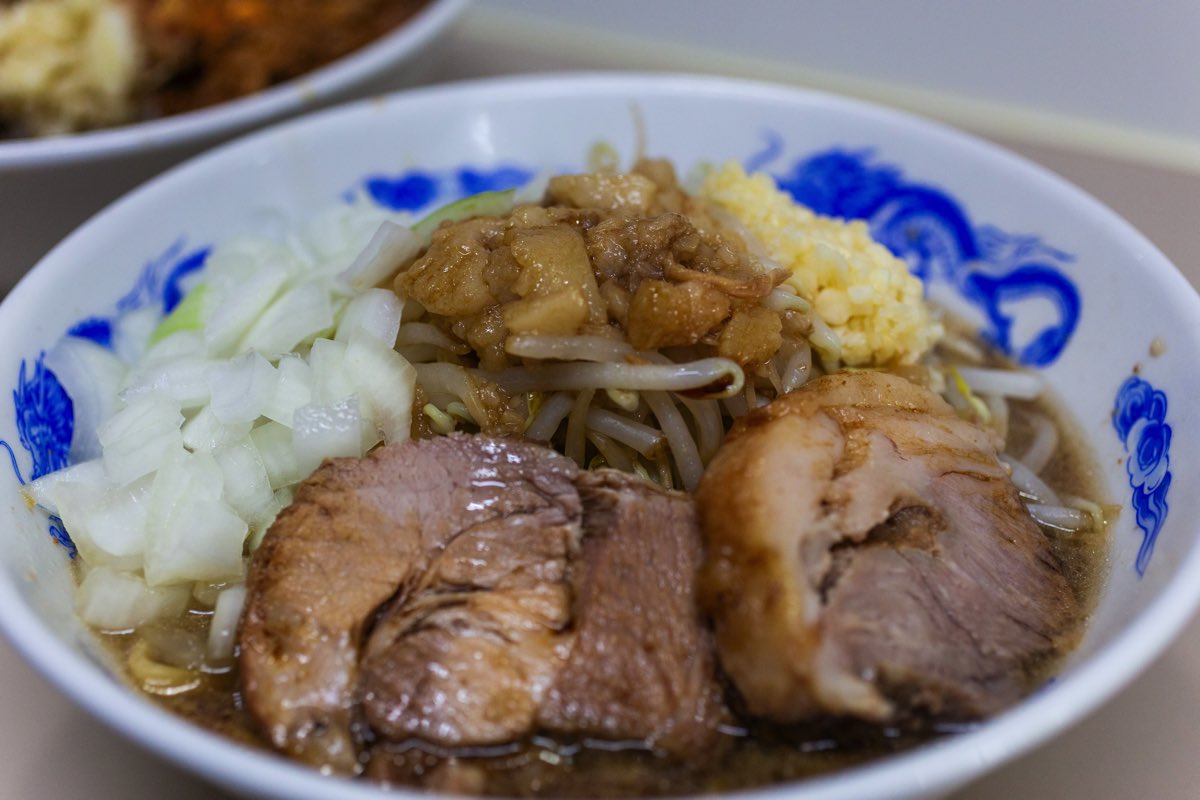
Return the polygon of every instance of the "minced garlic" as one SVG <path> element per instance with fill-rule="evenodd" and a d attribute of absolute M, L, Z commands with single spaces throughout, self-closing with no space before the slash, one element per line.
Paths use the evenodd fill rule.
<path fill-rule="evenodd" d="M 933 319 L 925 302 L 922 281 L 910 273 L 905 263 L 871 238 L 867 225 L 861 221 L 846 221 L 818 215 L 796 203 L 765 174 L 748 175 L 737 162 L 729 162 L 705 175 L 701 195 L 732 213 L 765 248 L 769 256 L 792 273 L 787 283 L 812 303 L 814 312 L 836 333 L 841 345 L 839 361 L 848 366 L 881 366 L 914 363 L 944 334 L 941 324 Z"/>

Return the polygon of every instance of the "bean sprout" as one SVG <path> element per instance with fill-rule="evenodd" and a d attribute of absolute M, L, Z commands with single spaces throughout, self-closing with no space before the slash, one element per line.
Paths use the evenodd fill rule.
<path fill-rule="evenodd" d="M 505 350 L 508 354 L 520 357 L 547 360 L 606 362 L 622 361 L 633 353 L 633 348 L 626 342 L 599 336 L 553 336 L 530 334 L 516 334 L 509 337 L 505 345 Z"/>
<path fill-rule="evenodd" d="M 708 358 L 671 366 L 652 364 L 612 363 L 569 363 L 508 369 L 502 372 L 482 375 L 511 392 L 598 389 L 614 388 L 643 391 L 688 391 L 715 398 L 726 397 L 741 391 L 746 384 L 743 371 L 735 362 L 724 358 Z"/>
<path fill-rule="evenodd" d="M 704 468 L 695 441 L 682 416 L 667 393 L 651 391 L 645 393 L 644 397 L 654 414 L 666 438 L 684 487 L 689 491 L 694 490 L 702 475 Z"/>
<path fill-rule="evenodd" d="M 1058 446 L 1058 432 L 1056 427 L 1049 418 L 1041 414 L 1030 414 L 1029 420 L 1034 430 L 1034 438 L 1030 445 L 1020 459 L 1027 467 L 1036 474 L 1041 474 L 1052 458 Z"/>
<path fill-rule="evenodd" d="M 524 432 L 526 437 L 535 441 L 547 442 L 551 439 L 561 423 L 571 411 L 573 403 L 573 398 L 569 392 L 558 392 L 544 402 L 533 419 Z"/>
<path fill-rule="evenodd" d="M 644 456 L 651 457 L 660 450 L 665 438 L 661 430 L 604 409 L 593 407 L 587 413 L 587 422 L 588 428 L 611 438 L 624 445 L 632 448 Z"/>

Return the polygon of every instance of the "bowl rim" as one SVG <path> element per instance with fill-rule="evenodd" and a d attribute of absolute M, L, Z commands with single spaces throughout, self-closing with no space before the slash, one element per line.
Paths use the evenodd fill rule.
<path fill-rule="evenodd" d="M 973 730 L 830 775 L 729 793 L 758 800 L 800 797 L 809 800 L 861 797 L 915 797 L 946 793 L 1027 752 L 1094 712 L 1144 670 L 1182 630 L 1200 605 L 1200 540 L 1198 536 L 1179 559 L 1176 573 L 1148 606 L 1069 675 Z M 640 91 L 651 97 L 690 96 L 712 100 L 747 99 L 782 106 L 808 103 L 910 129 L 1000 163 L 1049 193 L 1056 194 L 1120 236 L 1138 256 L 1140 270 L 1148 271 L 1166 288 L 1174 316 L 1200 318 L 1200 296 L 1171 262 L 1129 223 L 1092 196 L 1043 167 L 988 141 L 923 117 L 828 93 L 757 81 L 675 73 L 562 72 L 538 75 L 485 78 L 397 92 L 384 97 L 386 105 L 455 103 L 468 108 L 471 100 L 504 92 L 512 103 L 568 95 L 627 96 Z M 156 706 L 105 673 L 47 629 L 25 603 L 12 580 L 0 576 L 0 631 L 44 677 L 96 718 L 152 752 L 232 790 L 266 796 L 318 800 L 333 790 L 351 800 L 378 800 L 384 796 L 429 797 L 428 793 L 405 789 L 381 790 L 376 786 L 325 776 L 275 754 L 253 750 L 204 730 Z M 142 202 L 216 161 L 289 135 L 296 128 L 336 127 L 366 114 L 379 99 L 347 103 L 245 135 L 174 167 L 109 205 L 44 256 L 0 305 L 0 340 L 7 340 L 12 311 L 52 289 L 55 276 L 68 268 L 66 258 L 85 245 L 92 229 L 124 208 Z M 1200 330 L 1185 333 L 1200 342 Z"/>
<path fill-rule="evenodd" d="M 138 152 L 152 152 L 178 145 L 208 142 L 317 106 L 371 77 L 383 74 L 401 58 L 417 52 L 453 23 L 467 7 L 471 0 L 432 0 L 397 27 L 364 46 L 325 65 L 260 92 L 180 114 L 70 135 L 0 141 L 0 170 L 75 164 Z"/>

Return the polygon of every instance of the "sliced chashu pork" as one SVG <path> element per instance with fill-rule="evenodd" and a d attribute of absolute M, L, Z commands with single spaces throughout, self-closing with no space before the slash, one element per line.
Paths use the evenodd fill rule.
<path fill-rule="evenodd" d="M 498 625 L 508 625 L 516 641 L 508 664 L 489 663 L 488 680 L 473 688 L 470 713 L 460 705 L 445 708 L 433 725 L 444 742 L 492 741 L 521 734 L 528 723 L 530 702 L 522 718 L 515 701 L 505 704 L 503 716 L 486 706 L 500 684 L 513 694 L 537 695 L 545 682 L 537 670 L 523 670 L 520 657 L 528 650 L 534 660 L 546 654 L 545 640 L 569 619 L 569 592 L 564 582 L 568 559 L 578 550 L 582 509 L 573 481 L 575 464 L 542 447 L 518 442 L 459 436 L 378 449 L 365 458 L 329 460 L 301 485 L 293 502 L 273 524 L 252 561 L 238 639 L 245 702 L 276 747 L 302 761 L 348 773 L 358 769 L 361 732 L 355 732 L 362 673 L 388 658 L 385 638 L 404 618 L 395 609 L 411 602 L 411 613 L 454 629 L 458 623 L 449 618 L 475 588 L 503 588 L 495 606 L 530 590 L 517 576 L 540 572 L 541 602 L 515 625 L 482 609 L 467 614 L 467 649 L 486 650 Z M 424 660 L 419 691 L 393 710 L 395 729 L 411 728 L 410 717 L 440 691 L 454 691 L 468 676 L 435 669 L 446 643 L 433 634 L 416 639 Z M 457 583 L 453 565 L 463 559 L 484 562 L 488 567 Z M 386 689 L 367 680 L 367 721 L 381 717 L 370 693 Z M 515 534 L 536 542 L 536 548 L 517 555 L 507 540 Z M 378 613 L 387 607 L 393 618 L 375 626 Z"/>
<path fill-rule="evenodd" d="M 238 644 L 247 706 L 279 749 L 310 763 L 344 772 L 356 771 L 375 752 L 386 761 L 389 743 L 425 742 L 440 748 L 469 748 L 519 741 L 536 732 L 636 741 L 686 758 L 713 746 L 726 713 L 720 697 L 711 640 L 695 605 L 695 572 L 700 560 L 700 536 L 691 500 L 629 475 L 579 472 L 572 462 L 542 446 L 502 439 L 456 435 L 382 448 L 366 458 L 328 461 L 301 486 L 291 507 L 274 523 L 253 561 Z"/>
<path fill-rule="evenodd" d="M 1027 671 L 1065 647 L 1075 634 L 1081 611 L 1044 536 L 1025 510 L 988 433 L 961 419 L 938 396 L 903 379 L 882 373 L 848 373 L 823 377 L 747 416 L 736 426 L 704 476 L 696 494 L 709 553 L 700 584 L 703 601 L 715 620 L 719 658 L 752 714 L 780 721 L 800 721 L 834 713 L 887 724 L 911 715 L 973 720 L 1013 703 L 1027 688 Z"/>

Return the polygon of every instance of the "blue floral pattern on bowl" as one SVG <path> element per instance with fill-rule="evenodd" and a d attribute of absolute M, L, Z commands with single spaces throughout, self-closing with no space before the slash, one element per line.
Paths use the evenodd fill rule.
<path fill-rule="evenodd" d="M 992 226 L 973 224 L 960 201 L 938 187 L 908 180 L 899 167 L 875 160 L 875 151 L 831 148 L 794 160 L 788 168 L 773 172 L 777 185 L 821 214 L 866 220 L 876 238 L 909 263 L 911 270 L 927 281 L 944 281 L 983 313 L 983 337 L 1029 366 L 1047 366 L 1063 352 L 1078 324 L 1082 306 L 1077 288 L 1059 268 L 1073 256 L 1042 243 L 1037 237 L 1010 234 Z M 368 173 L 342 196 L 348 200 L 364 195 L 386 209 L 417 213 L 471 194 L 519 187 L 534 177 L 536 170 L 520 165 L 505 164 L 488 168 L 461 166 L 440 171 L 416 170 Z M 34 460 L 33 478 L 66 464 L 72 417 L 70 399 L 40 356 L 28 381 L 23 367 L 15 396 L 21 444 Z M 166 314 L 183 296 L 187 279 L 204 267 L 209 247 L 190 248 L 182 237 L 143 267 L 133 288 L 117 302 L 113 315 L 83 318 L 67 332 L 111 348 L 116 317 L 157 302 Z M 1143 571 L 1166 511 L 1165 494 L 1171 476 L 1164 471 L 1139 473 L 1134 505 L 1147 536 L 1137 570 Z M 1024 300 L 1049 299 L 1059 318 L 1020 344 L 1013 335 L 1014 315 Z M 766 148 L 744 160 L 748 170 L 767 170 L 784 156 L 783 138 L 771 133 Z M 50 519 L 50 533 L 71 547 L 60 520 Z M 12 448 L 1 442 L 9 451 L 18 480 L 23 480 Z M 48 450 L 43 431 L 58 431 Z M 1154 436 L 1149 425 L 1141 425 L 1141 435 Z M 1163 461 L 1170 427 L 1160 425 L 1165 434 Z M 62 395 L 55 404 L 44 400 Z"/>
<path fill-rule="evenodd" d="M 445 202 L 487 191 L 501 191 L 519 187 L 529 182 L 536 175 L 534 170 L 514 165 L 503 165 L 489 169 L 479 169 L 466 166 L 440 172 L 413 170 L 396 174 L 377 173 L 368 176 L 361 181 L 361 187 L 374 202 L 393 211 L 417 212 L 430 206 L 436 201 Z M 352 198 L 355 193 L 351 191 L 345 195 Z"/>
<path fill-rule="evenodd" d="M 1139 575 L 1144 575 L 1152 555 L 1156 540 L 1168 512 L 1167 495 L 1173 478 L 1168 465 L 1172 430 L 1166 419 L 1168 404 L 1166 394 L 1138 376 L 1131 376 L 1119 387 L 1114 404 L 1113 425 L 1128 455 L 1125 461 L 1137 524 L 1144 535 L 1135 563 Z"/>

